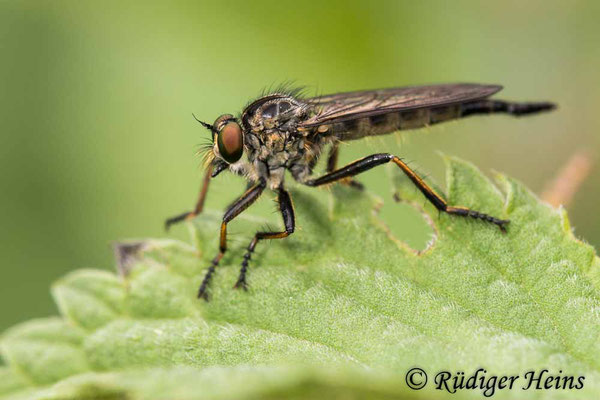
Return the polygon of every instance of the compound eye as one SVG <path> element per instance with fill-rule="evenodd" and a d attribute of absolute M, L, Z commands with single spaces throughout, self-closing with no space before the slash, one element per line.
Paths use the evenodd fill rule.
<path fill-rule="evenodd" d="M 231 164 L 236 162 L 241 158 L 243 151 L 243 134 L 241 128 L 237 122 L 232 121 L 225 124 L 219 132 L 218 134 L 217 141 L 218 149 L 220 154 L 224 160 Z"/>

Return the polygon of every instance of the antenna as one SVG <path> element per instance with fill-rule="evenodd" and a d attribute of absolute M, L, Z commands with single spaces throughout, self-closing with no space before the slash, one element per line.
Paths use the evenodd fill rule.
<path fill-rule="evenodd" d="M 214 131 L 214 127 L 211 125 L 200 120 L 192 113 L 194 119 L 207 129 L 209 129 L 211 132 Z"/>

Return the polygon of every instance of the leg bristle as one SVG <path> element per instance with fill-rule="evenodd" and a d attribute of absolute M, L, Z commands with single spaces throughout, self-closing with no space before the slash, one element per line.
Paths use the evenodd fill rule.
<path fill-rule="evenodd" d="M 197 298 L 201 298 L 205 300 L 205 301 L 209 301 L 207 290 L 209 286 L 212 276 L 218 264 L 218 259 L 217 261 L 215 257 L 215 260 L 213 260 L 212 264 L 208 269 L 198 290 Z"/>

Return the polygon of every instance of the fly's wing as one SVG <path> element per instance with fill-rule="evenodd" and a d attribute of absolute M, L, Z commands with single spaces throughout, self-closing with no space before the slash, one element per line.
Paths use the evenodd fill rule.
<path fill-rule="evenodd" d="M 461 83 L 424 86 L 406 87 L 341 93 L 310 98 L 303 101 L 315 110 L 315 114 L 302 122 L 300 126 L 304 128 L 309 128 L 321 125 L 348 121 L 396 112 L 445 106 L 468 102 L 488 97 L 501 90 L 503 86 L 495 85 L 488 85 Z"/>

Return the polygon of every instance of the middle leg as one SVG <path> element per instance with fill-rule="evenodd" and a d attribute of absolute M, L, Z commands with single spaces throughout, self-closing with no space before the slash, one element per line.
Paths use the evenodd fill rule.
<path fill-rule="evenodd" d="M 227 249 L 227 224 L 245 210 L 259 198 L 266 186 L 265 182 L 261 180 L 255 185 L 249 189 L 235 202 L 228 208 L 223 217 L 223 221 L 221 225 L 220 234 L 220 239 L 219 252 L 212 261 L 211 265 L 208 269 L 200 286 L 198 292 L 198 298 L 203 298 L 208 301 L 207 290 L 212 277 L 219 263 Z"/>
<path fill-rule="evenodd" d="M 234 287 L 237 288 L 247 289 L 246 277 L 249 261 L 259 240 L 285 238 L 293 233 L 295 229 L 295 218 L 293 206 L 290 195 L 282 186 L 278 190 L 278 201 L 281 214 L 283 218 L 285 229 L 284 231 L 277 232 L 273 231 L 267 232 L 257 232 L 248 247 L 243 260 L 238 279 Z"/>

